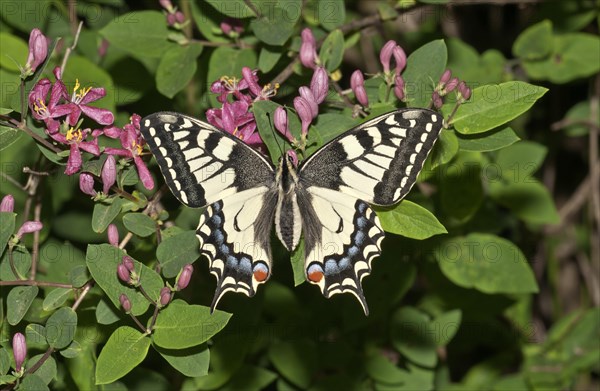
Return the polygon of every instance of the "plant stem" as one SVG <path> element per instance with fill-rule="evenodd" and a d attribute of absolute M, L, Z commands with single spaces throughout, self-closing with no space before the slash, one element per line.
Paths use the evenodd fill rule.
<path fill-rule="evenodd" d="M 148 331 L 148 329 L 142 325 L 140 321 L 139 321 L 137 317 L 130 312 L 129 314 L 130 316 L 137 325 L 141 330 L 143 333 L 147 333 Z"/>
<path fill-rule="evenodd" d="M 50 287 L 55 287 L 60 288 L 71 289 L 75 288 L 72 285 L 68 284 L 54 282 L 50 282 L 33 280 L 28 280 L 22 279 L 24 280 L 0 281 L 0 286 L 27 286 Z M 15 272 L 13 269 L 13 273 Z"/>

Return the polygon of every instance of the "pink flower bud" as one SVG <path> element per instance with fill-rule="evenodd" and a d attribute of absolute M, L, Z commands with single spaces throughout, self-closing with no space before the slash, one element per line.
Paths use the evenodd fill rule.
<path fill-rule="evenodd" d="M 182 269 L 177 279 L 176 285 L 176 289 L 178 290 L 182 290 L 186 288 L 189 284 L 193 271 L 193 265 L 191 264 L 186 264 Z"/>
<path fill-rule="evenodd" d="M 256 73 L 249 68 L 247 67 L 243 67 L 242 70 L 242 74 L 243 78 L 248 84 L 250 90 L 253 94 L 257 96 L 261 94 L 262 90 L 262 89 L 256 80 Z"/>
<path fill-rule="evenodd" d="M 309 88 L 305 86 L 301 86 L 299 89 L 299 93 L 302 98 L 304 98 L 309 105 L 311 112 L 312 118 L 315 118 L 318 114 L 318 105 L 314 96 L 310 88 Z"/>
<path fill-rule="evenodd" d="M 16 235 L 16 236 L 19 240 L 24 234 L 30 233 L 33 233 L 39 231 L 43 228 L 43 224 L 41 222 L 37 221 L 25 221 L 18 231 Z"/>
<path fill-rule="evenodd" d="M 108 239 L 109 243 L 115 247 L 118 247 L 119 243 L 119 233 L 117 228 L 115 224 L 110 224 L 107 231 Z"/>
<path fill-rule="evenodd" d="M 79 177 L 79 186 L 81 191 L 86 194 L 92 196 L 96 196 L 96 192 L 94 189 L 94 179 L 92 175 L 86 172 L 82 172 Z"/>
<path fill-rule="evenodd" d="M 442 75 L 439 80 L 439 83 L 444 85 L 450 80 L 451 76 L 451 70 L 447 69 L 446 69 Z"/>
<path fill-rule="evenodd" d="M 308 129 L 312 120 L 312 114 L 311 110 L 310 105 L 303 97 L 297 97 L 293 100 L 293 104 L 301 121 L 301 130 L 303 138 L 308 133 Z"/>
<path fill-rule="evenodd" d="M 159 0 L 159 2 L 161 6 L 162 7 L 169 12 L 171 12 L 175 9 L 174 8 L 170 0 Z"/>
<path fill-rule="evenodd" d="M 171 300 L 171 292 L 170 288 L 166 287 L 163 287 L 160 292 L 160 296 L 159 301 L 162 307 L 168 304 Z"/>
<path fill-rule="evenodd" d="M 317 55 L 316 48 L 316 42 L 311 30 L 308 28 L 302 29 L 301 35 L 302 41 L 300 49 L 299 56 L 301 62 L 305 67 L 314 69 L 315 67 Z"/>
<path fill-rule="evenodd" d="M 380 52 L 380 61 L 382 65 L 384 73 L 388 73 L 390 70 L 390 62 L 393 52 L 394 49 L 397 45 L 395 41 L 391 40 L 389 40 L 383 47 Z"/>
<path fill-rule="evenodd" d="M 178 11 L 174 14 L 175 16 L 175 21 L 180 24 L 184 23 L 185 19 L 185 15 L 180 11 Z"/>
<path fill-rule="evenodd" d="M 455 77 L 455 78 L 450 79 L 446 84 L 444 88 L 444 90 L 446 94 L 452 91 L 457 87 L 459 83 L 459 79 Z"/>
<path fill-rule="evenodd" d="M 103 38 L 98 49 L 98 55 L 101 59 L 102 58 L 105 56 L 110 45 L 110 42 L 106 39 Z"/>
<path fill-rule="evenodd" d="M 350 83 L 353 91 L 359 103 L 364 107 L 368 106 L 368 97 L 364 85 L 364 78 L 362 72 L 359 70 L 355 70 L 351 76 Z"/>
<path fill-rule="evenodd" d="M 117 270 L 117 274 L 120 280 L 124 282 L 129 284 L 131 279 L 130 276 L 130 272 L 125 265 L 121 263 L 121 264 L 118 265 Z"/>
<path fill-rule="evenodd" d="M 321 104 L 326 98 L 329 86 L 328 81 L 328 75 L 326 70 L 322 67 L 317 67 L 314 72 L 311 80 L 310 87 L 314 97 L 317 104 Z"/>
<path fill-rule="evenodd" d="M 9 195 L 4 196 L 1 202 L 0 203 L 0 212 L 13 212 L 14 210 L 14 198 L 12 195 L 8 194 Z"/>
<path fill-rule="evenodd" d="M 404 89 L 405 85 L 404 81 L 401 75 L 397 75 L 395 79 L 395 81 L 394 92 L 398 99 L 402 101 L 405 97 L 405 93 Z"/>
<path fill-rule="evenodd" d="M 33 72 L 46 58 L 48 50 L 48 43 L 47 38 L 43 35 L 39 29 L 36 28 L 31 31 L 29 41 L 29 52 L 26 67 Z"/>
<path fill-rule="evenodd" d="M 175 14 L 171 13 L 170 13 L 166 15 L 167 20 L 167 24 L 170 26 L 174 26 L 176 23 L 177 22 Z"/>
<path fill-rule="evenodd" d="M 115 159 L 113 155 L 109 155 L 104 164 L 101 173 L 101 177 L 103 184 L 103 194 L 109 194 L 110 188 L 115 184 L 116 180 L 117 172 L 116 167 L 116 163 Z"/>
<path fill-rule="evenodd" d="M 469 100 L 469 99 L 471 95 L 471 89 L 467 87 L 467 86 L 464 81 L 461 81 L 458 86 L 458 91 L 463 100 L 465 101 Z"/>
<path fill-rule="evenodd" d="M 25 336 L 21 333 L 16 333 L 13 337 L 12 343 L 14 360 L 15 362 L 15 369 L 18 373 L 22 370 L 22 366 L 26 357 L 27 351 Z"/>
<path fill-rule="evenodd" d="M 280 106 L 275 110 L 274 115 L 274 124 L 276 129 L 285 137 L 292 143 L 296 141 L 295 140 L 289 129 L 289 123 L 287 115 L 287 110 L 283 107 Z"/>
<path fill-rule="evenodd" d="M 122 260 L 122 264 L 126 267 L 127 270 L 131 272 L 135 270 L 135 266 L 134 262 L 132 258 L 126 255 L 127 256 L 123 256 Z"/>
<path fill-rule="evenodd" d="M 403 71 L 406 65 L 407 58 L 405 53 L 403 49 L 399 46 L 395 46 L 393 50 L 393 55 L 396 62 L 396 66 L 395 73 L 398 75 Z"/>
<path fill-rule="evenodd" d="M 131 303 L 126 294 L 121 294 L 119 298 L 119 299 L 121 306 L 126 313 L 129 313 L 131 310 Z"/>
<path fill-rule="evenodd" d="M 443 103 L 443 101 L 440 95 L 437 91 L 434 91 L 432 95 L 432 100 L 435 107 L 436 108 L 438 109 L 442 107 Z"/>
<path fill-rule="evenodd" d="M 220 27 L 224 34 L 229 36 L 238 35 L 244 31 L 243 26 L 240 20 L 239 19 L 231 18 L 227 17 L 229 18 L 225 18 L 220 24 Z"/>

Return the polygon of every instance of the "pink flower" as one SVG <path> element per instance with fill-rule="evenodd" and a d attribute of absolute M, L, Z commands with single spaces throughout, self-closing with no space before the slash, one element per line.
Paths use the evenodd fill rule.
<path fill-rule="evenodd" d="M 173 13 L 174 9 L 173 5 L 170 0 L 159 0 L 159 4 L 166 10 L 171 13 L 172 11 Z"/>
<path fill-rule="evenodd" d="M 315 97 L 312 92 L 311 89 L 305 86 L 301 86 L 299 89 L 299 93 L 301 97 L 305 99 L 305 100 L 308 104 L 310 109 L 312 118 L 314 119 L 318 114 L 318 105 L 316 101 Z"/>
<path fill-rule="evenodd" d="M 468 100 L 471 96 L 471 92 L 472 92 L 470 88 L 468 88 L 464 81 L 461 81 L 458 85 L 458 100 L 460 100 L 463 102 Z"/>
<path fill-rule="evenodd" d="M 16 333 L 13 337 L 12 345 L 13 349 L 13 355 L 15 363 L 15 368 L 16 372 L 20 372 L 22 370 L 22 366 L 25 360 L 27 352 L 27 347 L 25 337 L 22 333 Z"/>
<path fill-rule="evenodd" d="M 399 100 L 403 101 L 405 97 L 405 84 L 403 79 L 401 75 L 397 75 L 395 78 L 395 82 L 394 91 L 395 94 Z"/>
<path fill-rule="evenodd" d="M 48 53 L 48 42 L 47 38 L 43 35 L 39 29 L 36 28 L 31 31 L 29 39 L 29 50 L 27 62 L 25 66 L 25 72 L 27 76 L 31 74 L 36 70 L 38 66 L 42 64 L 46 58 Z"/>
<path fill-rule="evenodd" d="M 2 200 L 0 203 L 0 212 L 13 212 L 14 210 L 14 198 L 10 193 L 2 198 Z"/>
<path fill-rule="evenodd" d="M 120 304 L 123 309 L 126 313 L 129 313 L 131 310 L 132 305 L 126 294 L 121 294 L 119 298 Z"/>
<path fill-rule="evenodd" d="M 98 88 L 90 87 L 86 88 L 82 88 L 77 79 L 70 99 L 67 95 L 68 103 L 56 106 L 54 115 L 61 116 L 67 115 L 68 123 L 72 126 L 76 125 L 82 113 L 102 125 L 111 125 L 114 121 L 114 114 L 108 110 L 87 105 L 102 98 L 106 95 L 106 91 L 103 87 Z"/>
<path fill-rule="evenodd" d="M 166 287 L 163 287 L 160 291 L 159 297 L 159 301 L 162 307 L 168 304 L 171 300 L 171 292 L 170 288 Z"/>
<path fill-rule="evenodd" d="M 131 118 L 131 123 L 124 126 L 123 130 L 119 132 L 112 128 L 110 134 L 114 135 L 118 134 L 123 149 L 107 147 L 104 152 L 110 155 L 115 155 L 133 159 L 134 163 L 135 164 L 141 181 L 146 189 L 150 189 L 154 188 L 154 181 L 146 165 L 141 157 L 145 143 L 145 142 L 139 130 L 141 117 L 134 113 Z"/>
<path fill-rule="evenodd" d="M 238 19 L 227 17 L 220 23 L 220 27 L 223 33 L 228 36 L 233 37 L 239 36 L 244 30 L 243 26 L 240 20 Z"/>
<path fill-rule="evenodd" d="M 255 148 L 263 148 L 264 144 L 257 130 L 256 122 L 253 114 L 249 111 L 249 104 L 245 101 L 236 101 L 232 103 L 224 102 L 222 109 L 211 109 L 207 110 L 206 115 L 208 122 L 217 127 L 237 137 L 249 145 Z"/>
<path fill-rule="evenodd" d="M 15 235 L 16 239 L 20 240 L 24 234 L 33 233 L 39 231 L 43 228 L 43 224 L 41 222 L 37 221 L 28 221 L 24 222 Z"/>
<path fill-rule="evenodd" d="M 435 108 L 438 109 L 442 107 L 443 103 L 443 101 L 438 91 L 434 91 L 432 94 L 432 101 Z"/>
<path fill-rule="evenodd" d="M 304 28 L 301 33 L 301 37 L 302 41 L 299 53 L 299 57 L 301 62 L 305 67 L 314 69 L 316 64 L 317 57 L 316 46 L 316 42 L 311 30 L 308 28 Z"/>
<path fill-rule="evenodd" d="M 350 81 L 351 87 L 359 103 L 364 107 L 368 107 L 368 98 L 364 84 L 364 78 L 362 72 L 359 70 L 355 70 L 352 75 Z"/>
<path fill-rule="evenodd" d="M 395 41 L 391 40 L 389 40 L 382 48 L 380 52 L 380 61 L 382 65 L 384 73 L 389 73 L 390 69 L 390 62 L 393 52 L 394 49 L 397 45 Z"/>
<path fill-rule="evenodd" d="M 109 224 L 107 231 L 108 240 L 111 245 L 115 247 L 118 247 L 119 243 L 119 233 L 117 228 L 115 224 Z"/>
<path fill-rule="evenodd" d="M 39 80 L 29 93 L 28 100 L 32 115 L 35 119 L 45 121 L 47 132 L 51 135 L 57 132 L 59 127 L 59 122 L 54 119 L 63 115 L 55 111 L 55 109 L 61 99 L 68 96 L 66 88 L 62 82 L 63 81 L 58 80 L 53 84 L 49 79 L 46 78 Z M 50 98 L 48 104 L 46 99 L 50 91 Z"/>
<path fill-rule="evenodd" d="M 293 104 L 301 121 L 301 131 L 302 137 L 306 137 L 311 122 L 313 118 L 311 109 L 310 105 L 305 98 L 301 97 L 297 97 L 293 100 Z"/>
<path fill-rule="evenodd" d="M 249 67 L 242 67 L 242 73 L 243 79 L 248 85 L 250 92 L 256 96 L 260 95 L 263 89 L 258 83 L 258 78 L 256 72 L 251 70 Z"/>
<path fill-rule="evenodd" d="M 293 144 L 297 142 L 289 130 L 289 123 L 287 115 L 287 110 L 283 107 L 279 106 L 275 111 L 274 114 L 274 124 L 276 129 Z"/>
<path fill-rule="evenodd" d="M 70 128 L 65 135 L 58 133 L 53 136 L 54 139 L 70 145 L 70 152 L 66 168 L 64 173 L 67 175 L 71 175 L 79 171 L 82 165 L 82 158 L 80 149 L 90 153 L 96 156 L 100 154 L 97 137 L 102 134 L 102 130 L 96 130 L 92 131 L 88 128 L 83 130 Z M 92 141 L 85 141 L 89 134 L 93 137 Z"/>
<path fill-rule="evenodd" d="M 406 55 L 403 49 L 399 46 L 395 46 L 392 52 L 393 55 L 396 63 L 395 73 L 398 75 L 403 71 L 406 65 L 407 59 Z"/>

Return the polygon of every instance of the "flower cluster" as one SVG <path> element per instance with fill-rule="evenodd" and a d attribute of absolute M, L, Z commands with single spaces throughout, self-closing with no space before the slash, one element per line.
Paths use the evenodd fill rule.
<path fill-rule="evenodd" d="M 394 93 L 399 100 L 404 101 L 406 95 L 405 88 L 405 83 L 401 74 L 406 66 L 407 58 L 403 49 L 394 41 L 390 40 L 385 44 L 380 52 L 380 59 L 383 69 L 383 77 L 389 87 L 393 85 Z M 392 67 L 392 59 L 394 60 L 396 66 Z"/>
<path fill-rule="evenodd" d="M 170 0 L 159 0 L 160 5 L 166 10 L 166 19 L 169 26 L 179 30 L 180 30 L 186 25 L 185 15 L 174 6 L 173 5 Z"/>
<path fill-rule="evenodd" d="M 212 93 L 219 94 L 217 100 L 222 104 L 222 108 L 214 108 L 206 110 L 206 117 L 209 123 L 237 137 L 258 150 L 265 152 L 265 145 L 258 132 L 255 116 L 250 110 L 253 102 L 261 100 L 268 100 L 275 95 L 280 85 L 273 85 L 268 84 L 261 87 L 258 83 L 258 79 L 257 72 L 247 67 L 242 68 L 242 78 L 238 79 L 234 77 L 224 76 L 212 84 L 210 89 Z"/>
<path fill-rule="evenodd" d="M 45 124 L 45 133 L 55 142 L 70 149 L 64 174 L 69 175 L 81 172 L 79 180 L 81 192 L 93 196 L 97 195 L 94 185 L 94 177 L 90 173 L 82 172 L 83 161 L 82 150 L 98 158 L 102 153 L 109 155 L 103 166 L 101 178 L 103 185 L 102 191 L 105 196 L 116 182 L 117 166 L 114 155 L 133 161 L 137 169 L 142 184 L 148 189 L 154 188 L 154 182 L 147 167 L 141 158 L 144 142 L 139 130 L 140 116 L 135 114 L 131 117 L 131 123 L 126 125 L 121 129 L 113 125 L 114 115 L 109 110 L 89 105 L 107 95 L 104 87 L 83 87 L 77 79 L 71 94 L 62 80 L 61 67 L 56 67 L 53 72 L 55 77 L 54 83 L 47 78 L 39 80 L 29 93 L 28 100 L 33 118 Z M 98 139 L 102 136 L 121 140 L 122 148 L 99 148 Z M 81 128 L 84 116 L 96 122 L 100 128 Z M 28 65 L 34 70 L 37 60 Z M 35 43 L 35 50 L 42 51 Z"/>

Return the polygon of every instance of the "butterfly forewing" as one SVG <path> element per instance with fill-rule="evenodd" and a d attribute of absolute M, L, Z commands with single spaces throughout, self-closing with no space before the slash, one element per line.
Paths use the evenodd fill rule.
<path fill-rule="evenodd" d="M 238 139 L 208 124 L 183 114 L 167 112 L 160 112 L 145 117 L 141 122 L 141 132 L 156 159 L 167 184 L 174 195 L 183 203 L 192 207 L 202 207 L 236 193 L 259 186 L 271 186 L 274 180 L 274 170 L 272 164 L 263 156 Z"/>
<path fill-rule="evenodd" d="M 315 186 L 337 190 L 372 204 L 381 205 L 392 205 L 404 198 L 414 184 L 419 173 L 442 128 L 442 119 L 440 115 L 432 111 L 424 109 L 403 109 L 374 118 L 339 136 L 311 155 L 299 168 L 299 176 L 306 186 Z"/>

